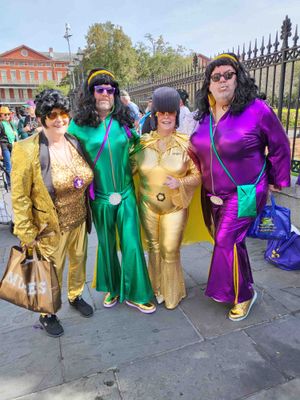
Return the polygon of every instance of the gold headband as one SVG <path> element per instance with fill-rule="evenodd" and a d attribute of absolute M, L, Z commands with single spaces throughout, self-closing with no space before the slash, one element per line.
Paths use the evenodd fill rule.
<path fill-rule="evenodd" d="M 98 70 L 100 71 L 95 71 L 88 79 L 88 84 L 90 84 L 91 80 L 98 75 L 102 74 L 104 75 L 108 75 L 112 77 L 114 79 L 115 79 L 114 75 L 110 72 L 106 70 Z"/>
<path fill-rule="evenodd" d="M 221 54 L 217 56 L 213 59 L 213 61 L 221 58 L 229 58 L 233 60 L 234 62 L 238 62 L 238 60 L 233 56 L 229 54 L 225 53 L 223 54 Z"/>

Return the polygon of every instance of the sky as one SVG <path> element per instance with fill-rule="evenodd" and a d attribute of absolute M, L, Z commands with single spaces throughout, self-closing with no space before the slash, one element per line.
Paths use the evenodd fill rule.
<path fill-rule="evenodd" d="M 260 47 L 262 37 L 268 38 L 270 33 L 273 42 L 277 29 L 280 35 L 281 26 L 286 14 L 291 18 L 293 37 L 296 24 L 300 24 L 300 0 L 166 0 L 139 0 L 135 1 L 123 0 L 9 0 L 0 0 L 0 12 L 1 16 L 0 33 L 0 53 L 24 44 L 38 51 L 48 51 L 49 47 L 53 47 L 56 52 L 68 52 L 67 40 L 63 38 L 65 31 L 65 23 L 69 23 L 72 35 L 70 39 L 71 51 L 75 54 L 79 46 L 84 49 L 86 42 L 85 38 L 89 27 L 94 23 L 102 23 L 109 21 L 122 27 L 124 32 L 131 38 L 133 45 L 140 41 L 150 45 L 144 37 L 149 32 L 155 39 L 160 35 L 174 47 L 181 45 L 190 50 L 209 56 L 246 44 L 246 47 L 257 38 Z"/>

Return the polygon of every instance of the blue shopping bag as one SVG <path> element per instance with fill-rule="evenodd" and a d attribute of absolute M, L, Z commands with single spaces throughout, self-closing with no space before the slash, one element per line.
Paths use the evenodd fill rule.
<path fill-rule="evenodd" d="M 266 205 L 263 210 L 256 218 L 253 222 L 248 231 L 247 236 L 251 237 L 265 240 L 282 239 L 287 239 L 290 237 L 291 227 L 290 209 L 280 206 L 276 204 L 274 196 L 271 193 L 271 205 Z"/>
<path fill-rule="evenodd" d="M 276 240 L 272 240 L 268 241 L 267 247 L 265 253 L 265 259 L 269 262 L 281 269 L 286 270 L 300 270 L 300 236 L 295 232 L 291 232 L 289 239 Z"/>

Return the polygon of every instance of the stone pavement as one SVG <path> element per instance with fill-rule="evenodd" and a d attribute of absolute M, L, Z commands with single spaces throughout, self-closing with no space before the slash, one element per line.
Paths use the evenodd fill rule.
<path fill-rule="evenodd" d="M 212 247 L 205 242 L 182 248 L 182 257 L 188 291 L 188 296 L 176 310 L 168 311 L 161 305 L 154 315 L 145 315 L 123 304 L 110 309 L 104 309 L 102 305 L 102 295 L 90 288 L 97 240 L 93 232 L 89 241 L 87 280 L 84 297 L 94 305 L 95 313 L 92 319 L 84 319 L 68 306 L 64 289 L 64 303 L 59 315 L 66 334 L 58 339 L 49 338 L 37 326 L 37 315 L 0 300 L 0 400 L 20 399 L 25 400 L 207 400 L 300 400 L 300 272 L 288 272 L 277 269 L 263 261 L 264 241 L 247 240 L 258 294 L 258 300 L 247 320 L 237 323 L 232 322 L 225 318 L 230 306 L 216 303 L 204 296 L 204 290 Z M 16 240 L 9 232 L 8 228 L 0 225 L 0 273 L 2 274 L 10 247 Z"/>

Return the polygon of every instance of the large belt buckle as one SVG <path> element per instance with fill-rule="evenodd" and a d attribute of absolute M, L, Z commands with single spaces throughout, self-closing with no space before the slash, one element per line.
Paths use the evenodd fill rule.
<path fill-rule="evenodd" d="M 116 192 L 111 194 L 110 193 L 109 200 L 108 198 L 109 203 L 113 205 L 117 205 L 121 203 L 122 199 L 122 197 L 120 193 Z"/>
<path fill-rule="evenodd" d="M 210 200 L 214 205 L 218 205 L 219 206 L 223 205 L 223 199 L 218 196 L 212 195 L 214 196 L 210 196 Z"/>

